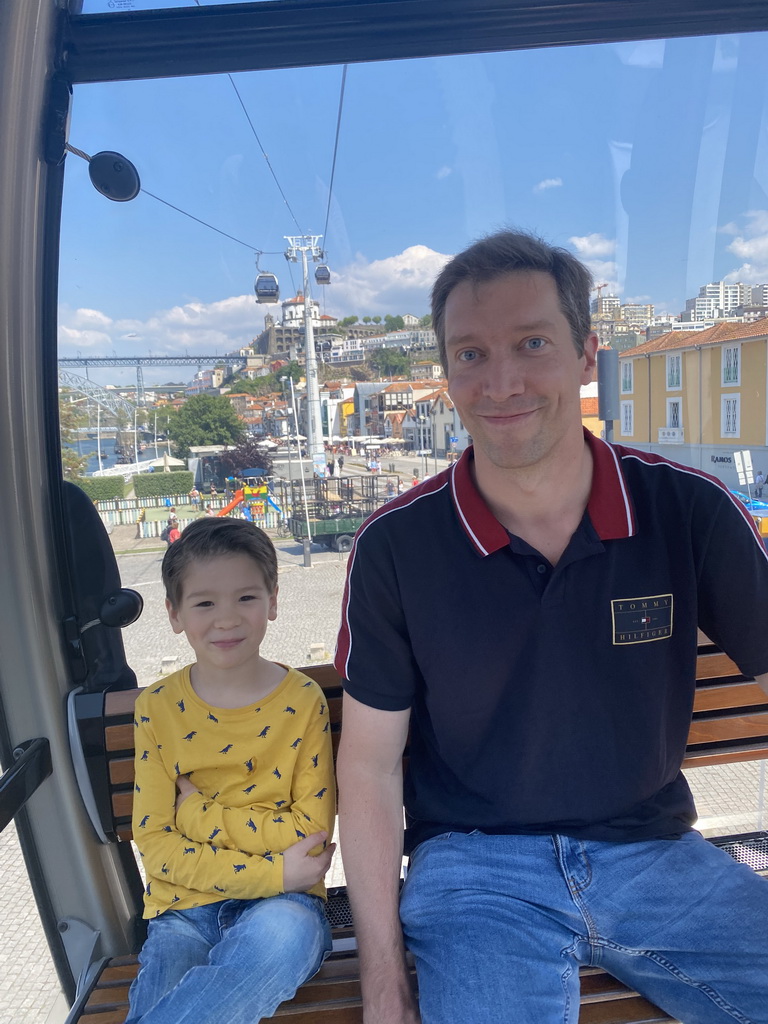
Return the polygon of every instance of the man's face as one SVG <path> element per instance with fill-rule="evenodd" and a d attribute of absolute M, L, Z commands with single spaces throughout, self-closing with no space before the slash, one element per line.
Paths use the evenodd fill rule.
<path fill-rule="evenodd" d="M 580 387 L 591 380 L 598 340 L 593 334 L 586 340 L 584 356 L 579 356 L 573 343 L 570 327 L 561 309 L 554 278 L 543 272 L 510 273 L 477 286 L 465 280 L 449 293 L 445 308 L 445 328 L 449 391 L 465 426 L 474 440 L 476 459 L 499 468 L 512 469 L 536 465 L 553 453 L 561 440 L 574 432 L 581 434 Z"/>

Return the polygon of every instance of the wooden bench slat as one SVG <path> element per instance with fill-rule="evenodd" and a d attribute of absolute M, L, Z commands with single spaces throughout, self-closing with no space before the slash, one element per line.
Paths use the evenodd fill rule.
<path fill-rule="evenodd" d="M 705 748 L 698 751 L 689 750 L 683 761 L 682 768 L 690 769 L 715 765 L 746 762 L 760 760 L 768 758 L 768 743 L 757 743 L 759 744 L 745 745 L 739 749 L 730 748 L 720 751 Z"/>
<path fill-rule="evenodd" d="M 699 653 L 697 660 L 697 679 L 705 679 L 737 675 L 741 674 L 737 665 L 723 652 L 715 650 L 711 652 Z"/>
<path fill-rule="evenodd" d="M 732 741 L 736 743 L 743 740 L 768 737 L 768 710 L 747 715 L 721 717 L 695 720 L 690 729 L 688 741 L 689 745 L 726 741 Z"/>
<path fill-rule="evenodd" d="M 111 785 L 133 785 L 135 777 L 134 757 L 128 757 L 114 758 L 109 761 L 109 777 Z"/>
<path fill-rule="evenodd" d="M 132 723 L 121 725 L 107 725 L 104 731 L 105 737 L 105 745 L 108 752 L 132 750 L 134 747 L 134 727 Z M 130 691 L 135 694 L 137 691 Z"/>
<path fill-rule="evenodd" d="M 661 1024 L 674 1019 L 640 996 L 635 995 L 632 999 L 623 1000 L 618 1003 L 595 1003 L 582 1005 L 579 1016 L 579 1024 Z"/>
<path fill-rule="evenodd" d="M 694 714 L 708 711 L 721 710 L 738 707 L 768 705 L 768 696 L 756 682 L 738 682 L 729 684 L 704 687 L 697 689 L 694 704 Z"/>

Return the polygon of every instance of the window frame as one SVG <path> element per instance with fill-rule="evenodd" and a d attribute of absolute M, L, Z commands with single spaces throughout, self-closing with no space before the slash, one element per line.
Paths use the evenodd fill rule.
<path fill-rule="evenodd" d="M 736 439 L 740 438 L 740 402 L 741 396 L 739 392 L 729 392 L 721 395 L 721 423 L 720 428 L 721 438 L 732 439 Z M 727 421 L 728 416 L 727 409 L 727 404 L 733 401 L 735 408 L 735 430 L 730 433 L 726 431 Z"/>
<path fill-rule="evenodd" d="M 736 387 L 741 385 L 741 342 L 732 342 L 721 345 L 721 387 Z M 736 379 L 726 379 L 727 355 L 728 352 L 735 352 Z"/>

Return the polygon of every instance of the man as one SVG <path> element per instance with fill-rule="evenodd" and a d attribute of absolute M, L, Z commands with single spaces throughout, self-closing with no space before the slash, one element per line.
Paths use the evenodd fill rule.
<path fill-rule="evenodd" d="M 768 1023 L 768 884 L 691 830 L 696 811 L 680 769 L 693 705 L 698 625 L 768 691 L 768 634 L 758 627 L 768 603 L 768 559 L 746 511 L 714 480 L 654 456 L 606 444 L 581 429 L 580 387 L 592 378 L 598 341 L 590 329 L 588 272 L 572 255 L 526 235 L 504 232 L 475 244 L 446 265 L 433 289 L 433 320 L 453 402 L 475 445 L 454 466 L 382 507 L 361 530 L 350 560 L 336 664 L 346 683 L 343 736 L 339 759 L 342 847 L 359 942 L 366 1024 L 563 1024 L 578 1018 L 580 965 L 598 963 L 683 1021 L 709 1024 Z M 410 726 L 410 760 L 405 800 L 410 867 L 398 912 L 398 878 L 403 850 L 401 757 Z M 419 1008 L 410 994 L 402 935 L 417 961 Z"/>

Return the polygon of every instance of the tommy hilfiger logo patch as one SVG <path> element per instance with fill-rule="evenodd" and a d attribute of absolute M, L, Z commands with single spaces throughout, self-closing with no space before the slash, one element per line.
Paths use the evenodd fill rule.
<path fill-rule="evenodd" d="M 611 601 L 613 626 L 613 644 L 618 645 L 644 643 L 667 638 L 672 635 L 673 621 L 673 594 L 659 595 L 615 600 Z"/>

